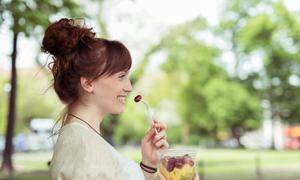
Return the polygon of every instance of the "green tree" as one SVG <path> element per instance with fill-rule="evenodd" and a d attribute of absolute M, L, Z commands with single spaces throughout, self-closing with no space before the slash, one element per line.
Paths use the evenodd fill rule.
<path fill-rule="evenodd" d="M 266 101 L 269 105 L 268 109 L 271 111 L 271 118 L 273 122 L 278 121 L 282 121 L 291 123 L 295 122 L 299 122 L 299 112 L 297 108 L 300 104 L 299 98 L 300 93 L 299 72 L 300 64 L 299 60 L 300 56 L 300 24 L 299 13 L 293 13 L 288 10 L 281 1 L 242 1 L 236 0 L 234 1 L 228 1 L 227 8 L 224 14 L 224 18 L 220 25 L 219 30 L 224 38 L 232 44 L 232 49 L 235 54 L 237 64 L 236 69 L 236 74 L 247 87 L 252 90 L 253 94 Z M 245 72 L 245 64 L 252 60 L 255 56 L 263 63 L 260 71 Z"/>
<path fill-rule="evenodd" d="M 41 72 L 38 73 L 38 70 L 34 71 L 35 70 L 28 72 L 24 71 L 19 73 L 18 89 L 20 93 L 17 102 L 17 114 L 15 131 L 20 132 L 28 130 L 30 122 L 33 118 L 49 118 L 56 119 L 59 112 L 62 108 L 62 105 L 53 90 L 48 89 L 49 84 L 48 83 L 48 77 Z M 28 82 L 31 82 L 29 87 Z M 33 108 L 27 108 L 31 106 Z"/>
<path fill-rule="evenodd" d="M 1 170 L 13 171 L 13 165 L 11 159 L 12 154 L 13 150 L 12 139 L 14 132 L 16 109 L 17 85 L 17 71 L 16 67 L 18 43 L 19 37 L 23 34 L 28 37 L 34 35 L 38 32 L 41 27 L 44 27 L 49 24 L 49 18 L 52 14 L 61 13 L 61 15 L 69 15 L 73 16 L 82 15 L 81 10 L 77 3 L 71 0 L 57 1 L 35 0 L 36 1 L 13 0 L 9 1 L 1 2 L 1 6 L 0 11 L 2 18 L 5 14 L 5 21 L 1 24 L 9 26 L 12 33 L 12 53 L 11 57 L 12 61 L 11 72 L 11 89 L 9 99 L 9 109 L 7 121 L 6 143 L 3 155 L 3 159 L 2 163 Z"/>
<path fill-rule="evenodd" d="M 240 137 L 245 131 L 250 130 L 256 128 L 260 126 L 261 113 L 260 108 L 260 103 L 259 99 L 251 97 L 249 91 L 239 83 L 234 81 L 224 81 L 217 78 L 212 78 L 209 82 L 204 88 L 204 92 L 206 98 L 208 118 L 215 122 L 214 126 L 220 131 L 225 131 L 229 129 L 231 133 L 232 137 L 238 140 L 239 146 L 242 146 L 240 142 Z"/>
<path fill-rule="evenodd" d="M 255 98 L 251 98 L 249 92 L 240 83 L 230 79 L 224 68 L 221 67 L 216 60 L 219 55 L 219 52 L 216 47 L 209 45 L 202 40 L 199 36 L 202 32 L 211 30 L 207 27 L 205 19 L 198 18 L 193 21 L 179 26 L 173 29 L 161 40 L 159 44 L 150 49 L 140 67 L 145 67 L 153 55 L 159 53 L 164 55 L 164 62 L 161 66 L 162 75 L 165 79 L 160 82 L 166 82 L 157 85 L 158 81 L 152 82 L 153 86 L 148 85 L 148 89 L 151 89 L 151 94 L 156 94 L 151 98 L 157 99 L 152 103 L 159 106 L 159 102 L 165 99 L 171 99 L 176 105 L 176 111 L 180 117 L 181 121 L 182 141 L 185 143 L 198 143 L 200 137 L 211 136 L 215 137 L 219 131 L 229 131 L 236 132 L 237 129 L 245 130 L 257 127 L 260 122 L 260 110 L 259 101 Z M 235 136 L 238 140 L 241 134 L 235 133 Z M 135 74 L 141 74 L 142 68 Z"/>

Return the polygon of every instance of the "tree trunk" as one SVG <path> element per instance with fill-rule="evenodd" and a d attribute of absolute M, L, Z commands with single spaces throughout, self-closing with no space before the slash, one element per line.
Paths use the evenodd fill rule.
<path fill-rule="evenodd" d="M 271 150 L 275 150 L 275 146 L 274 137 L 275 133 L 274 130 L 275 124 L 273 116 L 271 119 L 271 125 L 272 129 L 271 134 L 271 144 L 270 148 Z"/>
<path fill-rule="evenodd" d="M 232 137 L 236 139 L 238 143 L 238 147 L 240 147 L 240 148 L 244 146 L 242 145 L 240 139 L 242 135 L 242 129 L 239 127 L 232 127 L 231 129 Z"/>
<path fill-rule="evenodd" d="M 13 47 L 12 56 L 11 77 L 11 87 L 9 101 L 9 109 L 7 121 L 6 136 L 5 147 L 2 160 L 3 158 L 1 169 L 3 171 L 8 171 L 10 172 L 14 170 L 13 163 L 12 163 L 13 143 L 13 139 L 15 122 L 16 102 L 17 79 L 16 64 L 17 50 L 17 46 L 18 34 L 14 32 L 13 37 Z"/>
<path fill-rule="evenodd" d="M 275 145 L 276 141 L 275 143 L 276 136 L 275 132 L 276 122 L 280 122 L 281 120 L 280 116 L 278 114 L 280 113 L 276 112 L 274 113 L 273 114 L 271 119 L 272 125 L 272 129 L 271 140 L 271 144 L 270 149 L 272 150 L 276 150 L 276 143 Z"/>

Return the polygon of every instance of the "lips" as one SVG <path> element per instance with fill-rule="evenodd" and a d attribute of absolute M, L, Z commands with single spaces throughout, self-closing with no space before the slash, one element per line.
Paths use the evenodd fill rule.
<path fill-rule="evenodd" d="M 123 105 L 125 102 L 125 100 L 126 96 L 124 96 L 120 95 L 122 96 L 117 96 L 117 98 Z"/>

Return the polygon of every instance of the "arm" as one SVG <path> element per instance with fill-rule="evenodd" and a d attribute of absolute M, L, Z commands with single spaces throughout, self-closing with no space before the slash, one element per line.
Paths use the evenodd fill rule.
<path fill-rule="evenodd" d="M 157 153 L 159 150 L 166 149 L 170 146 L 169 145 L 166 138 L 166 125 L 160 122 L 154 121 L 154 123 L 146 134 L 141 143 L 142 155 L 142 163 L 148 166 L 155 168 L 157 167 L 158 159 Z M 154 173 L 149 173 L 142 169 L 142 171 L 146 180 L 152 180 L 156 177 Z M 156 135 L 155 129 L 160 129 L 160 130 Z"/>
<path fill-rule="evenodd" d="M 142 170 L 143 174 L 144 174 L 145 180 L 153 180 L 155 178 L 155 174 L 151 174 L 146 172 Z"/>

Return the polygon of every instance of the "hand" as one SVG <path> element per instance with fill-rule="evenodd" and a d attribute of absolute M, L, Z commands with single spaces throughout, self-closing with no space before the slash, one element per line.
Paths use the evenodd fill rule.
<path fill-rule="evenodd" d="M 164 175 L 161 175 L 159 172 L 157 175 L 157 179 L 160 180 L 164 180 L 166 179 L 162 176 Z M 193 180 L 199 180 L 199 175 L 197 174 L 195 175 Z"/>
<path fill-rule="evenodd" d="M 153 124 L 142 140 L 141 144 L 142 158 L 142 162 L 146 165 L 154 167 L 156 167 L 156 166 L 158 162 L 158 157 L 157 153 L 159 150 L 168 149 L 169 147 L 169 145 L 166 138 L 166 126 L 164 123 L 154 120 L 154 122 Z M 159 131 L 156 135 L 155 129 L 159 129 Z"/>

